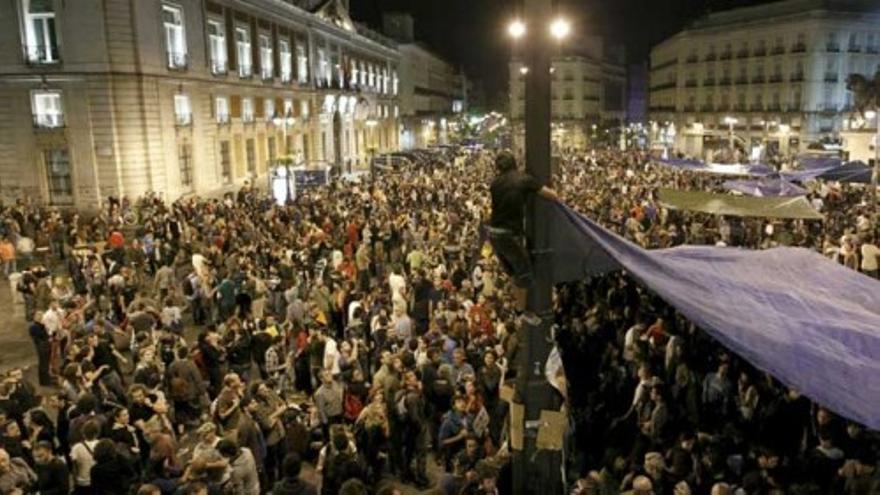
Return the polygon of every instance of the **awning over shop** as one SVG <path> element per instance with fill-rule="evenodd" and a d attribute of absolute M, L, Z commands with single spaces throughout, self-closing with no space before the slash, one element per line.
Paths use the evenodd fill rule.
<path fill-rule="evenodd" d="M 623 239 L 563 205 L 555 205 L 547 223 L 554 255 L 554 281 L 560 282 L 581 280 L 587 276 L 623 269 L 641 284 L 658 295 L 732 352 L 823 406 L 874 429 L 880 428 L 880 282 L 833 262 L 810 250 L 784 247 L 758 251 L 735 248 L 688 246 L 659 250 L 645 250 Z"/>
<path fill-rule="evenodd" d="M 659 189 L 659 202 L 667 208 L 721 215 L 789 219 L 812 219 L 820 220 L 824 217 L 813 208 L 811 204 L 803 197 L 759 197 L 737 196 L 696 191 L 684 191 L 668 189 Z"/>

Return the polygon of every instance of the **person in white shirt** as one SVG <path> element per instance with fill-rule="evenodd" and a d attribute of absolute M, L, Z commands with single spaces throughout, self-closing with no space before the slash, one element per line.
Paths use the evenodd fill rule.
<path fill-rule="evenodd" d="M 861 271 L 865 274 L 874 278 L 878 278 L 878 260 L 880 260 L 880 249 L 874 242 L 873 237 L 869 237 L 861 246 Z"/>
<path fill-rule="evenodd" d="M 83 425 L 83 434 L 84 440 L 74 445 L 71 450 L 70 457 L 72 468 L 72 472 L 77 492 L 88 492 L 91 485 L 91 469 L 96 463 L 93 453 L 95 447 L 98 443 L 99 425 L 94 421 L 90 421 Z"/>
<path fill-rule="evenodd" d="M 42 322 L 50 336 L 53 336 L 62 329 L 62 322 L 64 318 L 63 312 L 60 308 L 58 302 L 53 301 L 50 305 L 49 309 L 44 313 Z"/>

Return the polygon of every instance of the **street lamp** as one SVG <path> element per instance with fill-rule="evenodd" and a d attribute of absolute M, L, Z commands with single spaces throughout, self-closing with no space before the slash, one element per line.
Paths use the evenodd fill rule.
<path fill-rule="evenodd" d="M 518 39 L 525 35 L 526 31 L 526 27 L 525 23 L 518 19 L 510 23 L 507 30 L 509 35 L 514 39 Z"/>
<path fill-rule="evenodd" d="M 724 119 L 724 123 L 728 124 L 729 130 L 729 146 L 731 154 L 732 159 L 735 153 L 733 137 L 734 137 L 734 127 L 739 121 L 735 118 L 727 115 Z"/>
<path fill-rule="evenodd" d="M 289 155 L 283 160 L 285 171 L 286 191 L 287 193 L 286 200 L 292 199 L 291 182 L 292 175 L 290 168 L 291 160 L 289 156 L 290 152 L 288 144 L 288 127 L 292 127 L 295 123 L 295 119 L 292 115 L 290 111 L 283 115 L 278 111 L 276 110 L 271 120 L 272 124 L 276 127 L 281 127 L 283 136 L 285 155 Z M 273 170 L 276 168 L 277 164 L 272 164 Z"/>
<path fill-rule="evenodd" d="M 875 209 L 877 208 L 878 202 L 878 194 L 877 192 L 878 180 L 880 180 L 880 118 L 876 110 L 868 110 L 864 112 L 866 119 L 870 120 L 875 119 L 875 125 L 876 129 L 874 145 L 875 155 L 872 177 L 872 185 L 875 198 Z"/>
<path fill-rule="evenodd" d="M 562 40 L 568 36 L 571 30 L 571 26 L 568 20 L 561 18 L 557 18 L 551 23 L 550 28 L 551 35 L 558 40 Z"/>

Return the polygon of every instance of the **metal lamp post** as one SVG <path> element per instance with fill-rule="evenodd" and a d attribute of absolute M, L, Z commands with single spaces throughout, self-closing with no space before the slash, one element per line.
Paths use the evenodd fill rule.
<path fill-rule="evenodd" d="M 534 200 L 527 206 L 527 240 L 533 263 L 533 280 L 527 291 L 526 309 L 541 318 L 537 326 L 527 322 L 523 328 L 524 334 L 518 354 L 518 367 L 515 396 L 510 407 L 524 413 L 511 416 L 511 435 L 523 436 L 513 449 L 513 493 L 520 494 L 562 493 L 561 452 L 537 447 L 537 439 L 542 411 L 558 411 L 559 397 L 544 376 L 544 368 L 553 345 L 550 328 L 553 319 L 552 296 L 552 254 L 549 243 L 551 226 L 549 221 L 552 204 L 542 200 Z M 526 169 L 542 185 L 551 185 L 551 76 L 552 40 L 559 42 L 569 34 L 571 27 L 567 20 L 559 18 L 552 20 L 552 0 L 525 0 L 525 21 L 517 20 L 509 26 L 508 32 L 515 40 L 526 36 L 526 21 L 535 26 L 549 26 L 549 33 L 537 30 L 523 47 L 525 66 L 529 69 L 525 76 Z"/>

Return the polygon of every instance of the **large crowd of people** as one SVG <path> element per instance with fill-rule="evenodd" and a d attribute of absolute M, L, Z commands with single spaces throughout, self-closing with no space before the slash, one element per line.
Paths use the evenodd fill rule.
<path fill-rule="evenodd" d="M 374 181 L 339 181 L 307 191 L 285 206 L 251 186 L 215 199 L 190 197 L 167 202 L 153 195 L 133 200 L 111 198 L 97 215 L 62 212 L 21 202 L 1 209 L 0 256 L 6 276 L 15 278 L 36 350 L 39 388 L 14 368 L 0 385 L 0 493 L 83 494 L 391 494 L 417 488 L 444 494 L 511 494 L 506 404 L 499 393 L 513 371 L 521 322 L 511 279 L 493 255 L 484 226 L 491 214 L 489 186 L 496 173 L 494 153 L 480 152 L 451 163 L 386 172 Z M 566 409 L 571 419 L 568 488 L 577 494 L 880 494 L 877 435 L 822 408 L 726 351 L 666 304 L 620 273 L 556 287 L 556 339 L 568 377 Z M 810 199 L 825 215 L 824 222 L 726 218 L 666 210 L 654 198 L 658 187 L 717 190 L 720 180 L 652 165 L 646 154 L 597 151 L 565 156 L 556 175 L 557 198 L 643 247 L 660 248 L 684 244 L 717 244 L 758 248 L 789 244 L 818 250 L 836 261 L 877 277 L 877 223 L 868 187 L 811 183 Z"/>

